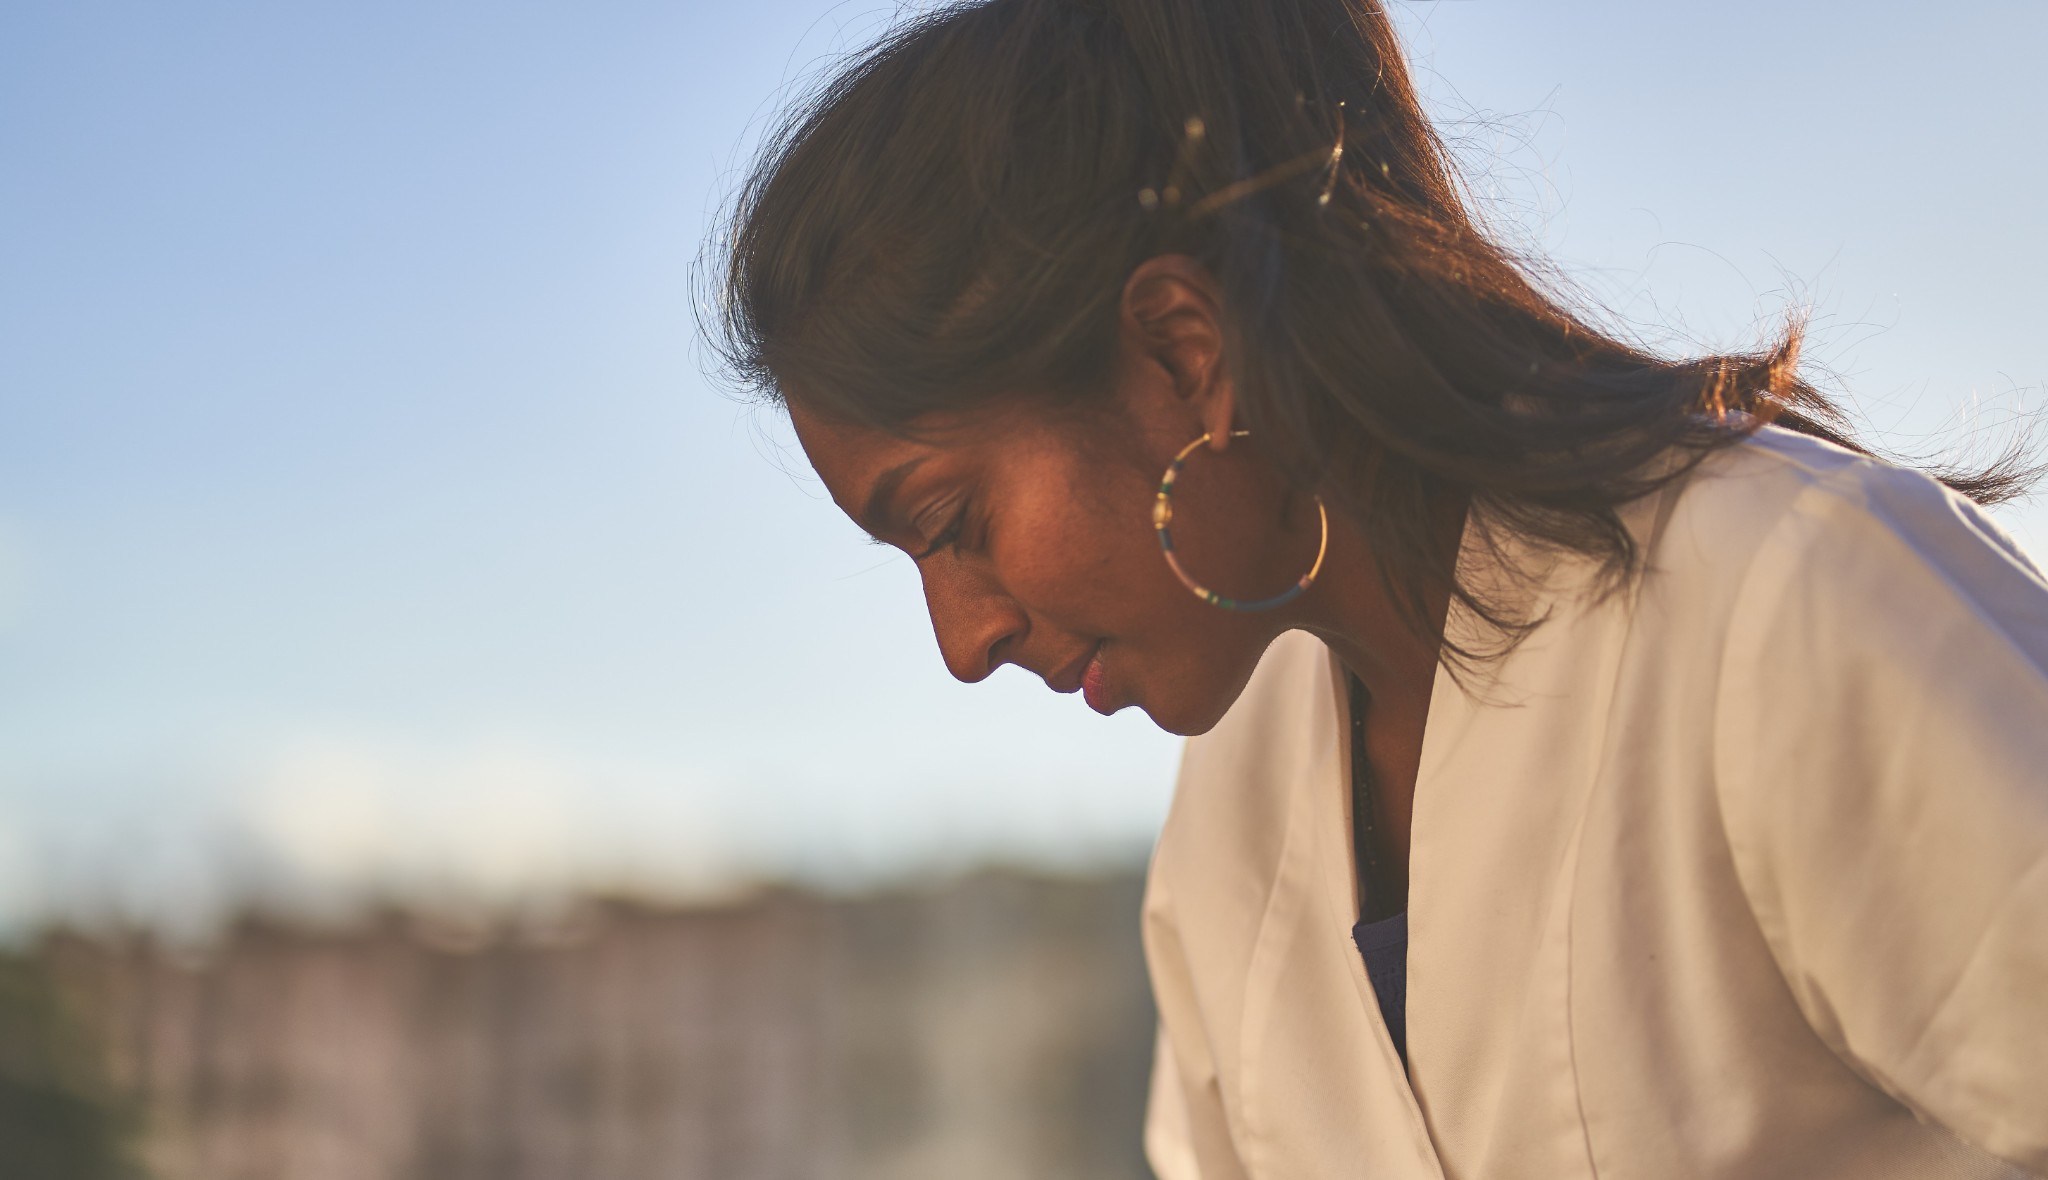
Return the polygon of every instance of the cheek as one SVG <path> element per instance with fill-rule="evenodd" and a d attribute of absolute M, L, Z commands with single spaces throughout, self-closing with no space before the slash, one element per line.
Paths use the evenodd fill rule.
<path fill-rule="evenodd" d="M 1145 709 L 1160 726 L 1179 733 L 1197 733 L 1213 725 L 1240 691 L 1274 630 L 1268 617 L 1224 611 L 1201 602 L 1175 578 L 1163 558 L 1150 515 L 1159 475 L 1127 464 L 1082 461 L 1060 452 L 1017 467 L 992 496 L 988 556 L 1003 591 L 1029 613 L 1035 626 L 1050 626 L 1081 640 L 1106 639 L 1105 662 L 1118 696 Z"/>
<path fill-rule="evenodd" d="M 1127 473 L 1108 471 L 1068 459 L 1057 464 L 1042 463 L 1014 482 L 991 539 L 991 551 L 1008 591 L 1031 610 L 1060 625 L 1084 633 L 1123 628 L 1131 614 L 1129 599 L 1148 595 L 1152 575 L 1164 572 L 1149 521 L 1146 487 Z"/>
<path fill-rule="evenodd" d="M 1108 638 L 1125 650 L 1124 660 L 1143 660 L 1144 668 L 1130 667 L 1129 672 L 1206 679 L 1214 672 L 1207 665 L 1236 662 L 1237 649 L 1258 644 L 1266 626 L 1254 617 L 1221 610 L 1203 603 L 1174 576 L 1163 557 L 1150 515 L 1157 487 L 1156 477 L 1132 468 L 1072 462 L 1038 467 L 1027 487 L 1015 495 L 991 550 L 1006 590 L 1037 617 L 1087 638 Z"/>

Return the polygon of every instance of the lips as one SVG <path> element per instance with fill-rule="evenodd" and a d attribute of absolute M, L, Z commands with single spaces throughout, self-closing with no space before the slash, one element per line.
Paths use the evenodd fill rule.
<path fill-rule="evenodd" d="M 1052 691 L 1062 694 L 1072 694 L 1082 689 L 1088 666 L 1099 648 L 1099 644 L 1088 649 L 1053 674 L 1043 674 L 1043 679 Z"/>
<path fill-rule="evenodd" d="M 1106 716 L 1112 713 L 1114 709 L 1109 699 L 1105 672 L 1101 658 L 1101 647 L 1099 643 L 1091 654 L 1082 677 L 1082 692 L 1089 707 Z"/>
<path fill-rule="evenodd" d="M 1098 641 L 1074 660 L 1053 674 L 1041 674 L 1048 687 L 1057 693 L 1066 694 L 1081 692 L 1090 707 L 1105 715 L 1115 711 L 1109 702 L 1106 676 L 1101 657 L 1105 641 Z"/>

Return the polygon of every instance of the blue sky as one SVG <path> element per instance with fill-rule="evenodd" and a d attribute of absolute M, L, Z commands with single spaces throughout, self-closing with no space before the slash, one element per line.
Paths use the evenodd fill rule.
<path fill-rule="evenodd" d="M 1177 744 L 1132 712 L 1106 722 L 1013 669 L 971 689 L 951 682 L 936 656 L 909 563 L 865 544 L 809 479 L 778 421 L 733 402 L 704 379 L 692 326 L 689 266 L 777 96 L 880 27 L 889 7 L 768 0 L 756 4 L 28 3 L 0 13 L 0 919 L 109 903 L 150 913 L 199 913 L 236 889 L 427 889 L 495 897 L 599 883 L 693 892 L 763 872 L 848 882 L 995 857 L 1073 863 L 1141 854 L 1164 811 Z M 1794 303 L 1814 309 L 1812 350 L 1889 442 L 1925 450 L 1945 426 L 1995 425 L 2048 386 L 2044 130 L 2048 9 L 2035 4 L 1559 5 L 1447 0 L 1396 8 L 1424 86 L 1504 232 L 1549 253 L 1583 290 L 1673 349 L 1750 344 Z M 2036 552 L 2048 551 L 2048 514 L 2023 506 L 2000 516 Z"/>

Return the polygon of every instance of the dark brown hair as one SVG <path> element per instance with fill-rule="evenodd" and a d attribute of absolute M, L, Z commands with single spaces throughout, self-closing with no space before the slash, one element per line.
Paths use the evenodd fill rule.
<path fill-rule="evenodd" d="M 1027 392 L 1083 404 L 1103 397 L 1125 279 L 1147 257 L 1180 252 L 1204 262 L 1221 284 L 1240 419 L 1261 451 L 1301 486 L 1323 489 L 1364 528 L 1386 583 L 1422 628 L 1422 604 L 1449 594 L 1514 637 L 1530 623 L 1457 582 L 1439 514 L 1444 503 L 1468 503 L 1486 530 L 1589 556 L 1620 581 L 1640 558 L 1616 511 L 1768 421 L 1859 450 L 1837 406 L 1797 374 L 1799 324 L 1757 352 L 1673 361 L 1598 329 L 1537 280 L 1541 270 L 1489 239 L 1468 212 L 1446 149 L 1420 107 L 1387 15 L 1370 0 L 984 0 L 940 9 L 907 22 L 856 57 L 786 118 L 737 200 L 723 241 L 711 337 L 741 382 L 827 418 L 903 432 L 924 413 Z M 2014 450 L 1984 473 L 1943 475 L 1956 490 L 1987 503 L 2019 493 L 2033 473 Z"/>

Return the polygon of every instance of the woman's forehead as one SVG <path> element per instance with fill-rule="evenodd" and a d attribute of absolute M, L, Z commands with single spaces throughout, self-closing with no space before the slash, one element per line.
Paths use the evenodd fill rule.
<path fill-rule="evenodd" d="M 788 410 L 797 438 L 815 466 L 821 461 L 836 469 L 897 461 L 909 455 L 956 450 L 969 439 L 959 432 L 932 429 L 922 420 L 894 429 L 826 417 L 792 403 Z"/>
<path fill-rule="evenodd" d="M 1006 436 L 1025 428 L 1013 411 L 998 407 L 962 412 L 937 412 L 923 415 L 895 430 L 826 418 L 792 401 L 788 407 L 796 435 L 817 472 L 831 484 L 840 476 L 856 478 L 864 471 L 871 474 L 915 456 L 930 455 L 962 456 L 1000 442 Z"/>

